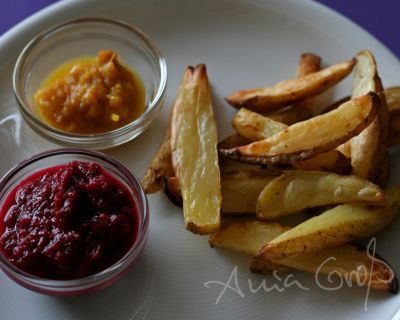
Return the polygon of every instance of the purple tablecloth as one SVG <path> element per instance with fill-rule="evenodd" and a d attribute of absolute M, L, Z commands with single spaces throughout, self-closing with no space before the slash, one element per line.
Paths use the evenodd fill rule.
<path fill-rule="evenodd" d="M 376 37 L 390 49 L 400 58 L 400 21 L 399 17 L 400 7 L 400 0 L 384 0 L 380 1 L 366 0 L 320 0 L 318 1 L 348 17 L 360 25 Z M 25 18 L 44 7 L 58 0 L 0 0 L 0 35 Z"/>

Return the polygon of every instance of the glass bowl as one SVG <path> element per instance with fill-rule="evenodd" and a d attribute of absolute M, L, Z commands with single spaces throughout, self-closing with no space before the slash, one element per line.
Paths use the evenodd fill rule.
<path fill-rule="evenodd" d="M 20 269 L 8 260 L 0 248 L 0 267 L 9 277 L 19 284 L 34 291 L 46 294 L 57 295 L 78 295 L 99 290 L 108 286 L 120 279 L 133 265 L 140 255 L 144 247 L 148 236 L 149 220 L 149 210 L 146 196 L 138 180 L 124 165 L 112 158 L 104 154 L 88 150 L 71 148 L 69 149 L 59 149 L 38 154 L 29 159 L 24 161 L 13 168 L 0 179 L 0 209 L 4 204 L 8 194 L 23 180 L 37 171 L 50 167 L 65 164 L 73 160 L 98 163 L 110 174 L 124 185 L 131 194 L 136 206 L 138 213 L 137 221 L 138 225 L 138 229 L 136 238 L 129 249 L 122 258 L 109 267 L 99 272 L 86 277 L 72 280 L 54 280 L 38 277 L 28 273 Z"/>
<path fill-rule="evenodd" d="M 33 130 L 51 141 L 64 145 L 94 149 L 104 149 L 122 144 L 135 138 L 145 130 L 160 111 L 164 102 L 167 77 L 167 70 L 166 63 L 160 52 L 147 36 L 139 29 L 119 21 L 101 18 L 85 18 L 64 23 L 43 32 L 30 41 L 22 51 L 15 65 L 13 75 L 13 89 L 21 113 L 23 117 Z M 35 105 L 34 96 L 46 76 L 57 67 L 66 62 L 77 58 L 97 55 L 100 50 L 111 49 L 117 53 L 125 65 L 136 72 L 141 79 L 145 88 L 145 111 L 139 118 L 120 128 L 105 133 L 91 134 L 76 134 L 63 131 L 50 126 L 43 121 Z"/>

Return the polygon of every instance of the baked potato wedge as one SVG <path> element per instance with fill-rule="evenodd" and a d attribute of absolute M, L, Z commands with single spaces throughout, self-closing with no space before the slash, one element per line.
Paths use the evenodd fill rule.
<path fill-rule="evenodd" d="M 388 88 L 384 91 L 388 108 L 389 116 L 389 124 L 388 143 L 389 145 L 400 144 L 400 86 L 392 87 Z"/>
<path fill-rule="evenodd" d="M 174 176 L 174 171 L 173 169 L 171 155 L 172 157 L 170 142 L 170 125 L 168 125 L 167 131 L 155 155 L 146 171 L 141 183 L 146 194 L 155 193 L 163 189 L 165 185 L 164 183 L 165 177 Z"/>
<path fill-rule="evenodd" d="M 316 252 L 295 255 L 285 258 L 279 260 L 279 264 L 259 258 L 254 258 L 250 266 L 250 270 L 256 273 L 269 274 L 273 270 L 284 271 L 283 266 L 289 270 L 292 269 L 313 273 L 317 276 L 321 275 L 336 276 L 340 276 L 347 280 L 348 279 L 357 285 L 362 286 L 369 286 L 374 289 L 393 293 L 397 293 L 399 286 L 397 276 L 394 270 L 381 256 L 365 247 L 357 244 L 350 243 L 333 248 L 326 249 Z"/>
<path fill-rule="evenodd" d="M 253 257 L 257 255 L 260 249 L 263 245 L 284 232 L 290 228 L 284 227 L 276 223 L 269 223 L 246 219 L 235 219 L 223 223 L 218 231 L 210 236 L 209 243 L 211 247 L 220 247 L 248 254 Z M 290 269 L 280 264 L 276 264 L 270 261 L 258 259 L 253 259 L 251 265 L 263 270 L 263 273 L 269 273 L 276 270 L 279 271 L 285 271 Z"/>
<path fill-rule="evenodd" d="M 340 205 L 319 215 L 309 219 L 286 232 L 271 241 L 260 250 L 259 257 L 276 262 L 276 261 L 296 254 L 319 251 L 323 249 L 339 246 L 348 242 L 359 239 L 370 237 L 385 227 L 398 213 L 400 209 L 400 187 L 387 189 L 385 193 L 386 200 L 383 206 L 362 205 L 357 203 Z"/>
<path fill-rule="evenodd" d="M 363 178 L 365 178 L 375 182 L 380 171 L 383 159 L 387 150 L 388 122 L 388 109 L 381 81 L 378 74 L 376 62 L 374 57 L 370 51 L 365 50 L 358 53 L 356 58 L 357 62 L 355 68 L 355 77 L 353 83 L 352 100 L 369 92 L 373 92 L 377 94 L 379 98 L 379 103 L 377 103 L 377 114 L 372 122 L 361 133 L 350 140 L 351 148 L 351 163 L 353 168 L 352 173 Z"/>
<path fill-rule="evenodd" d="M 280 82 L 273 86 L 254 89 L 237 91 L 226 98 L 227 102 L 236 108 L 240 108 L 244 107 L 255 112 L 265 112 L 287 106 L 291 104 L 317 95 L 334 85 L 347 76 L 352 70 L 355 63 L 354 59 L 346 61 L 330 66 L 321 70 L 296 79 L 292 79 Z"/>
<path fill-rule="evenodd" d="M 240 146 L 246 145 L 250 143 L 252 141 L 248 139 L 235 132 L 222 140 L 218 143 L 218 150 L 221 149 L 225 149 L 234 148 Z"/>
<path fill-rule="evenodd" d="M 317 155 L 308 159 L 295 161 L 292 165 L 297 169 L 303 170 L 320 171 L 324 171 L 331 172 L 339 174 L 349 174 L 352 168 L 350 160 L 346 157 L 339 151 L 334 149 Z"/>
<path fill-rule="evenodd" d="M 221 172 L 226 172 L 244 170 L 261 170 L 261 168 L 256 166 L 244 163 L 239 162 L 228 158 L 223 155 L 224 154 L 219 153 L 219 164 Z M 227 149 L 236 147 L 249 144 L 253 141 L 245 138 L 237 133 L 233 133 L 218 143 L 218 150 L 223 149 Z"/>
<path fill-rule="evenodd" d="M 181 188 L 178 178 L 176 176 L 172 176 L 170 177 L 165 177 L 165 187 L 164 191 L 167 196 L 171 202 L 177 206 L 182 207 L 183 203 L 182 197 Z"/>
<path fill-rule="evenodd" d="M 256 204 L 260 193 L 266 185 L 280 174 L 280 172 L 267 170 L 253 171 L 255 170 L 248 170 L 244 171 L 221 172 L 221 179 L 222 209 L 222 215 L 226 216 L 237 215 L 243 215 L 250 214 L 255 215 L 256 209 Z M 166 180 L 166 187 L 165 192 L 170 200 L 176 205 L 181 206 L 182 202 L 181 191 L 179 181 L 176 177 L 168 177 Z"/>
<path fill-rule="evenodd" d="M 331 150 L 361 132 L 375 118 L 377 96 L 372 93 L 347 102 L 340 107 L 328 113 L 314 117 L 308 120 L 294 124 L 286 129 L 272 136 L 272 137 L 243 146 L 229 149 L 220 149 L 221 153 L 226 156 L 240 161 L 260 164 L 264 163 L 289 164 L 296 160 L 306 159 L 318 154 Z"/>
<path fill-rule="evenodd" d="M 384 92 L 385 97 L 389 115 L 388 141 L 388 145 L 400 144 L 400 86 L 395 87 L 390 87 L 385 89 Z M 350 159 L 351 156 L 350 143 L 346 143 L 336 148 L 343 154 Z M 350 99 L 350 95 L 337 101 L 331 105 L 326 109 L 326 112 L 336 109 L 339 106 Z M 269 115 L 273 120 L 280 121 L 287 124 L 286 122 L 279 118 L 274 118 L 274 115 Z"/>
<path fill-rule="evenodd" d="M 288 126 L 282 123 L 273 120 L 258 113 L 248 110 L 242 107 L 236 114 L 232 122 L 233 128 L 243 137 L 251 141 L 256 141 L 265 139 L 270 137 L 277 133 L 282 131 L 288 127 Z"/>
<path fill-rule="evenodd" d="M 400 114 L 395 115 L 391 116 L 390 120 L 390 124 L 388 140 L 388 144 L 391 145 L 399 144 L 400 142 Z"/>
<path fill-rule="evenodd" d="M 256 258 L 252 257 L 250 265 L 249 268 L 251 272 L 259 274 L 268 274 L 266 275 L 272 274 L 276 271 L 281 272 L 287 272 L 291 270 L 292 269 L 281 264 L 277 264 L 270 261 L 261 259 L 260 258 Z"/>
<path fill-rule="evenodd" d="M 272 120 L 288 125 L 292 125 L 292 124 L 306 120 L 313 116 L 312 111 L 308 107 L 304 107 L 304 102 L 301 101 L 296 104 L 283 109 L 275 110 L 272 112 L 267 112 L 262 114 Z M 308 101 L 313 98 L 310 98 L 305 101 Z M 302 104 L 302 106 L 298 106 L 298 104 Z"/>
<path fill-rule="evenodd" d="M 315 273 L 330 275 L 334 274 L 343 276 L 359 284 L 368 285 L 375 289 L 393 292 L 397 291 L 398 285 L 394 270 L 377 254 L 369 253 L 366 248 L 355 244 L 345 244 L 335 248 L 326 249 L 316 252 L 290 256 L 279 260 L 278 263 L 260 258 L 255 258 L 251 261 L 250 270 L 253 272 L 267 274 L 273 271 L 288 271 L 292 269 Z M 245 253 L 252 256 L 256 256 L 258 252 L 265 244 L 290 229 L 274 223 L 243 219 L 235 219 L 222 224 L 220 229 L 210 237 L 209 242 L 211 247 L 220 247 Z"/>
<path fill-rule="evenodd" d="M 315 54 L 311 53 L 304 53 L 300 55 L 300 57 L 297 72 L 298 77 L 303 77 L 307 75 L 311 74 L 320 70 L 321 66 L 321 57 Z"/>
<path fill-rule="evenodd" d="M 209 243 L 211 247 L 222 247 L 245 253 L 252 256 L 256 256 L 264 245 L 290 229 L 290 227 L 285 227 L 277 223 L 265 222 L 247 219 L 234 219 L 223 223 L 218 231 L 212 234 L 209 239 Z"/>
<path fill-rule="evenodd" d="M 201 64 L 194 67 L 187 67 L 178 92 L 178 96 L 172 108 L 171 127 L 171 144 L 173 168 L 181 186 L 183 203 L 183 209 L 186 228 L 191 231 L 198 234 L 207 234 L 215 232 L 219 228 L 220 222 L 221 200 L 222 202 L 221 191 L 220 174 L 218 162 L 217 141 L 217 130 L 213 110 L 210 88 L 205 65 Z"/>
<path fill-rule="evenodd" d="M 281 174 L 279 171 L 262 170 L 260 171 L 240 171 L 223 173 L 221 177 L 222 203 L 222 212 L 224 215 L 241 214 L 247 214 L 249 213 L 254 215 L 256 211 L 256 204 L 260 193 L 268 183 Z"/>
<path fill-rule="evenodd" d="M 383 192 L 379 187 L 368 181 L 355 176 L 344 176 L 326 172 L 292 170 L 283 172 L 280 176 L 275 178 L 266 185 L 260 193 L 257 202 L 256 213 L 257 219 L 272 219 L 299 212 L 305 209 L 336 204 L 356 202 L 375 202 L 384 201 L 385 197 Z"/>
<path fill-rule="evenodd" d="M 385 89 L 384 92 L 387 104 L 388 110 L 390 116 L 400 113 L 400 86 L 393 86 L 395 87 L 390 87 Z"/>
<path fill-rule="evenodd" d="M 319 56 L 312 53 L 303 53 L 300 57 L 297 73 L 298 77 L 300 78 L 321 70 L 321 59 Z M 313 104 L 314 98 L 309 98 L 307 99 L 299 101 L 293 105 L 293 108 L 306 109 L 310 109 L 310 115 L 308 118 L 312 117 L 312 111 L 311 109 Z M 307 119 L 297 120 L 296 122 L 302 121 Z"/>
<path fill-rule="evenodd" d="M 311 110 L 314 98 L 310 98 L 303 100 L 301 100 L 291 106 L 281 109 L 271 111 L 263 114 L 273 120 L 283 123 L 287 125 L 291 125 L 295 123 L 309 119 L 313 116 L 312 110 Z M 300 57 L 297 74 L 299 78 L 315 72 L 319 71 L 321 66 L 321 58 L 315 54 L 309 53 L 303 53 Z"/>

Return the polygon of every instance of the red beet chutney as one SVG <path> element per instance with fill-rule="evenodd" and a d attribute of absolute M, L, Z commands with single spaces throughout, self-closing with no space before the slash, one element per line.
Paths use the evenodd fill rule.
<path fill-rule="evenodd" d="M 110 174 L 98 164 L 74 161 L 64 165 L 48 168 L 35 173 L 18 184 L 9 194 L 0 210 L 0 248 L 9 261 L 24 271 L 39 277 L 63 280 L 81 278 L 104 270 L 122 257 L 129 249 L 137 237 L 138 215 L 136 206 L 132 196 L 125 185 Z"/>

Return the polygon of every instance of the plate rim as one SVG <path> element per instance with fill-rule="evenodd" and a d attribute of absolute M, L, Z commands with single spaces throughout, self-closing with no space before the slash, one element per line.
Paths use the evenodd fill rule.
<path fill-rule="evenodd" d="M 340 13 L 320 3 L 309 0 L 298 1 L 294 4 L 289 0 L 279 1 L 281 0 L 273 0 L 266 3 L 261 0 L 235 0 L 235 2 L 261 6 L 266 9 L 270 6 L 275 7 L 279 7 L 287 5 L 304 6 L 304 10 L 311 7 L 311 10 L 316 10 L 322 13 L 321 19 L 327 16 L 338 21 L 343 24 L 341 28 L 351 28 L 353 32 L 361 33 L 367 39 L 368 43 L 374 43 L 374 45 L 380 47 L 382 53 L 389 58 L 387 65 L 397 64 L 396 68 L 400 70 L 400 61 L 395 54 L 378 39 L 366 30 L 356 23 Z M 70 10 L 89 7 L 92 3 L 111 3 L 106 0 L 65 0 L 56 2 L 42 9 L 30 16 L 26 18 L 17 24 L 0 36 L 0 48 L 9 47 L 15 47 L 12 51 L 16 51 L 15 45 L 20 37 L 32 29 L 37 30 L 39 22 L 47 19 L 56 13 L 63 12 L 66 10 Z M 117 5 L 130 2 L 126 0 L 116 0 L 111 5 Z M 391 318 L 397 315 L 400 311 L 396 310 L 393 315 L 387 315 Z M 0 63 L 0 69 L 3 64 L 4 63 Z M 4 64 L 9 63 L 6 61 Z M 397 77 L 400 79 L 400 75 Z"/>

